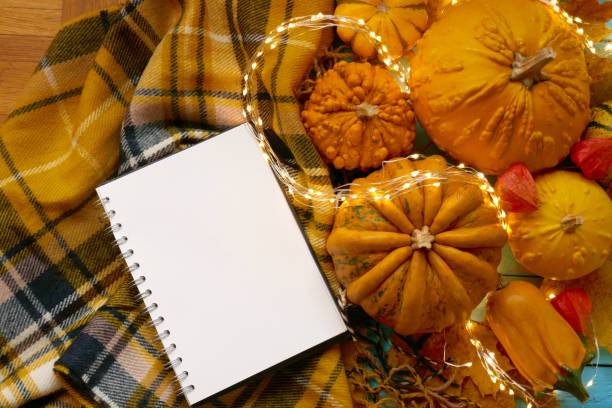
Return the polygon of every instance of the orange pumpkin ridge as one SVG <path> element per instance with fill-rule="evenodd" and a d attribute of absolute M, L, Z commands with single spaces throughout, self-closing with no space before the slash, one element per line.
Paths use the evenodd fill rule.
<path fill-rule="evenodd" d="M 461 323 L 468 317 L 470 312 L 498 282 L 497 265 L 501 258 L 501 248 L 506 242 L 506 233 L 499 223 L 496 210 L 476 185 L 452 178 L 446 183 L 431 183 L 424 180 L 417 188 L 406 191 L 393 198 L 385 199 L 364 194 L 376 183 L 398 177 L 408 177 L 414 169 L 440 174 L 446 174 L 447 164 L 442 156 L 432 156 L 420 161 L 413 162 L 405 158 L 386 163 L 382 169 L 354 182 L 350 193 L 360 193 L 359 198 L 346 200 L 338 210 L 332 231 L 327 242 L 327 249 L 332 257 L 338 279 L 347 288 L 347 299 L 360 306 L 371 316 L 389 326 L 402 335 L 438 331 L 453 324 Z"/>

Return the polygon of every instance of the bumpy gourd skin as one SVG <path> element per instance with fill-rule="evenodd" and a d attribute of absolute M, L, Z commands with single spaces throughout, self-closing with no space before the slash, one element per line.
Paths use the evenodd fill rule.
<path fill-rule="evenodd" d="M 612 99 L 592 108 L 592 119 L 586 130 L 585 138 L 612 138 Z"/>
<path fill-rule="evenodd" d="M 508 220 L 511 231 L 509 239 L 509 244 L 516 259 L 529 271 L 540 276 L 562 280 L 579 278 L 602 266 L 612 251 L 612 202 L 603 189 L 593 181 L 588 180 L 578 173 L 563 171 L 555 171 L 539 176 L 535 179 L 540 205 L 536 211 L 525 213 L 509 213 Z"/>
<path fill-rule="evenodd" d="M 407 94 L 402 93 L 398 85 L 390 73 L 380 66 L 373 66 L 368 63 L 355 63 L 339 62 L 319 79 L 301 115 L 304 126 L 324 160 L 332 163 L 338 169 L 358 169 L 365 170 L 377 167 L 385 160 L 409 153 L 415 136 L 415 125 L 414 114 L 410 107 Z"/>
<path fill-rule="evenodd" d="M 347 290 L 347 297 L 351 302 L 361 305 L 368 314 L 403 335 L 438 331 L 453 324 L 464 322 L 473 308 L 478 305 L 486 293 L 496 287 L 498 276 L 496 268 L 501 256 L 501 248 L 506 241 L 506 232 L 499 224 L 497 213 L 477 185 L 456 179 L 436 186 L 432 180 L 388 200 L 374 194 L 350 199 L 342 204 L 336 215 L 334 226 L 327 243 L 327 248 L 333 260 L 337 277 Z M 448 167 L 445 159 L 440 156 L 433 156 L 424 160 L 413 162 L 407 159 L 399 159 L 385 164 L 383 169 L 370 174 L 367 178 L 356 180 L 351 192 L 368 192 L 374 182 L 402 176 L 409 176 L 415 169 L 443 175 Z"/>
<path fill-rule="evenodd" d="M 411 63 L 411 95 L 418 118 L 436 144 L 457 159 L 488 173 L 499 174 L 514 163 L 523 162 L 532 172 L 554 166 L 569 153 L 570 147 L 578 140 L 589 120 L 589 79 L 581 41 L 571 27 L 547 6 L 537 1 L 527 0 L 466 0 L 449 9 L 441 19 L 432 25 L 417 44 L 417 52 Z M 527 57 L 547 55 L 547 49 L 554 57 L 525 78 L 512 80 L 513 65 Z"/>
<path fill-rule="evenodd" d="M 335 12 L 335 16 L 343 16 L 364 20 L 370 30 L 381 36 L 383 43 L 387 45 L 390 53 L 395 57 L 400 57 L 408 50 L 413 47 L 414 43 L 420 38 L 428 23 L 428 13 L 426 9 L 427 0 L 339 0 Z M 339 37 L 346 43 L 350 43 L 353 50 L 357 55 L 368 58 L 375 55 L 373 41 L 369 38 L 367 33 L 359 32 L 347 27 L 338 27 L 337 32 Z"/>
<path fill-rule="evenodd" d="M 562 369 L 580 370 L 586 351 L 579 338 L 572 328 L 544 297 L 542 293 L 532 284 L 521 281 L 514 281 L 505 288 L 490 295 L 487 304 L 487 319 L 492 329 L 521 375 L 530 382 L 537 392 L 553 388 L 563 373 Z"/>

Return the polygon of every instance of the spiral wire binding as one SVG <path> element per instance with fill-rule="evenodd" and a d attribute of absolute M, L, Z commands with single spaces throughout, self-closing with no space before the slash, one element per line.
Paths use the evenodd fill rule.
<path fill-rule="evenodd" d="M 194 385 L 181 386 L 187 379 L 189 375 L 188 371 L 183 371 L 177 374 L 176 370 L 183 360 L 181 357 L 170 357 L 177 349 L 176 344 L 172 343 L 159 352 L 156 357 L 167 356 L 168 362 L 164 364 L 164 369 L 169 370 L 171 369 L 175 371 L 175 376 L 171 381 L 179 387 L 179 395 L 185 396 L 185 394 L 194 390 Z M 122 223 L 112 221 L 117 214 L 115 210 L 106 208 L 110 201 L 110 197 L 101 197 L 97 204 L 104 212 L 110 223 L 106 230 L 109 233 L 114 234 L 122 229 Z M 136 298 L 142 301 L 154 294 L 150 289 L 142 289 L 141 287 L 146 281 L 146 275 L 141 275 L 132 279 L 130 286 L 138 289 L 138 294 Z M 154 320 L 151 315 L 151 321 L 146 324 L 156 329 L 158 338 L 162 342 L 170 337 L 171 333 L 168 329 L 161 331 L 156 328 L 166 321 L 163 316 L 157 316 Z M 126 270 L 131 275 L 140 268 L 140 264 L 136 262 L 128 263 L 128 259 L 134 254 L 134 250 L 130 248 L 121 252 L 120 257 L 125 260 L 127 265 Z M 150 314 L 158 309 L 158 304 L 154 302 L 140 309 L 139 314 Z M 114 242 L 119 248 L 128 242 L 128 237 L 124 235 L 117 238 Z M 103 216 L 99 219 L 105 221 Z"/>

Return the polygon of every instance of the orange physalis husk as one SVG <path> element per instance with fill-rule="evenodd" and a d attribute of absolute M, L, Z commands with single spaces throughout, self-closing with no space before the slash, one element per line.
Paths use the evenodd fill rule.
<path fill-rule="evenodd" d="M 517 163 L 512 165 L 502 174 L 498 177 L 495 188 L 501 199 L 501 204 L 503 209 L 510 212 L 530 212 L 536 210 L 539 204 L 538 196 L 535 182 L 531 174 L 525 165 L 521 163 Z"/>
<path fill-rule="evenodd" d="M 571 149 L 571 159 L 582 171 L 585 177 L 592 180 L 598 179 L 606 176 L 612 164 L 612 138 L 605 139 L 601 138 L 592 138 L 583 140 L 573 145 Z"/>
<path fill-rule="evenodd" d="M 592 307 L 591 300 L 587 292 L 580 288 L 569 288 L 556 295 L 551 301 L 552 306 L 557 310 L 579 335 L 586 336 L 589 327 Z"/>

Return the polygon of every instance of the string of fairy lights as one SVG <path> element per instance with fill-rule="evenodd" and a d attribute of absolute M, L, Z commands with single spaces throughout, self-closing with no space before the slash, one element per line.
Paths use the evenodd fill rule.
<path fill-rule="evenodd" d="M 480 361 L 490 378 L 493 384 L 497 384 L 500 392 L 506 392 L 511 396 L 516 396 L 522 399 L 525 403 L 527 408 L 531 408 L 539 405 L 528 387 L 514 380 L 501 366 L 497 360 L 494 353 L 486 348 L 473 332 L 475 325 L 474 321 L 468 320 L 465 326 L 471 342 L 475 349 L 478 357 Z"/>
<path fill-rule="evenodd" d="M 332 190 L 317 190 L 303 185 L 294 178 L 279 159 L 264 133 L 265 128 L 256 98 L 258 69 L 262 65 L 265 52 L 276 49 L 282 41 L 288 42 L 288 31 L 298 28 L 309 30 L 318 30 L 335 27 L 347 27 L 366 34 L 372 41 L 381 60 L 402 86 L 404 91 L 408 93 L 407 78 L 410 69 L 394 61 L 380 35 L 369 30 L 362 19 L 356 20 L 347 17 L 319 14 L 310 16 L 293 18 L 277 26 L 265 39 L 256 51 L 243 78 L 244 82 L 242 93 L 245 102 L 244 115 L 254 126 L 256 133 L 256 138 L 264 157 L 289 194 L 313 206 L 334 205 L 363 197 L 352 189 L 353 184 L 347 184 Z M 379 200 L 390 200 L 397 196 L 413 189 L 421 188 L 425 184 L 439 184 L 460 177 L 467 183 L 478 184 L 488 198 L 490 203 L 497 209 L 499 218 L 504 228 L 508 228 L 506 221 L 506 213 L 501 207 L 499 198 L 483 173 L 468 167 L 463 164 L 456 166 L 450 166 L 442 175 L 428 171 L 414 170 L 408 175 L 374 183 L 365 193 L 368 199 Z M 416 152 L 407 157 L 411 160 L 420 160 L 426 157 Z"/>
<path fill-rule="evenodd" d="M 334 189 L 314 189 L 299 182 L 287 169 L 271 146 L 264 132 L 265 128 L 257 99 L 258 81 L 266 53 L 273 52 L 280 45 L 290 45 L 299 34 L 294 34 L 291 40 L 289 33 L 299 28 L 305 32 L 330 28 L 348 28 L 366 35 L 373 44 L 379 59 L 394 76 L 403 92 L 410 93 L 407 82 L 410 72 L 410 67 L 394 59 L 379 34 L 369 29 L 364 20 L 319 13 L 320 14 L 293 18 L 282 23 L 269 33 L 258 47 L 248 65 L 243 78 L 242 94 L 244 101 L 243 115 L 254 127 L 256 140 L 264 157 L 283 186 L 294 199 L 312 207 L 322 207 L 337 206 L 352 200 L 392 200 L 399 195 L 427 185 L 439 186 L 443 183 L 460 180 L 461 182 L 475 184 L 481 188 L 488 204 L 496 209 L 500 224 L 510 233 L 510 228 L 507 222 L 507 214 L 502 208 L 500 199 L 484 174 L 461 163 L 456 166 L 449 166 L 443 174 L 419 170 L 415 170 L 406 175 L 378 182 L 369 182 L 367 189 L 354 188 L 355 184 L 347 184 Z M 498 384 L 500 391 L 524 400 L 528 408 L 539 406 L 530 388 L 514 380 L 498 363 L 493 352 L 487 349 L 476 337 L 473 332 L 474 322 L 468 320 L 465 327 L 479 359 L 494 384 Z M 568 23 L 573 26 L 575 32 L 583 41 L 585 48 L 593 53 L 598 53 L 595 44 L 584 33 L 580 17 L 573 17 L 559 7 L 558 0 L 537 0 L 548 5 Z M 416 153 L 407 156 L 412 161 L 423 160 L 426 156 Z M 604 55 L 612 53 L 612 45 L 608 42 L 603 48 Z M 460 367 L 470 367 L 473 362 L 467 362 Z M 586 386 L 592 386 L 594 379 L 594 375 Z M 452 0 L 449 4 L 454 5 L 460 0 Z"/>
<path fill-rule="evenodd" d="M 522 399 L 526 404 L 526 408 L 533 408 L 539 405 L 531 389 L 523 384 L 515 380 L 502 368 L 500 363 L 498 362 L 494 353 L 486 348 L 473 332 L 473 330 L 476 324 L 469 319 L 465 326 L 469 336 L 471 344 L 474 346 L 478 357 L 482 365 L 487 372 L 493 384 L 497 384 L 500 392 L 506 392 L 511 396 L 516 396 Z M 600 358 L 599 344 L 595 333 L 593 333 L 593 347 L 595 351 L 595 355 L 593 364 L 594 368 L 594 373 L 585 385 L 587 389 L 593 386 L 598 373 L 598 369 Z M 593 323 L 591 319 L 591 328 L 593 327 Z"/>

